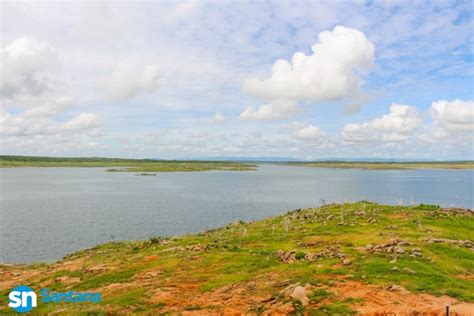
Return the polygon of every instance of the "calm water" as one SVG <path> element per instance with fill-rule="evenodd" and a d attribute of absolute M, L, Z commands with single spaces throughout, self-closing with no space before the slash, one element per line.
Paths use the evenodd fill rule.
<path fill-rule="evenodd" d="M 393 204 L 428 203 L 473 208 L 474 170 L 439 170 L 377 171 L 350 169 L 331 169 L 261 165 L 258 171 L 242 172 L 227 172 L 165 173 L 147 177 L 139 177 L 132 173 L 107 173 L 101 168 L 21 168 L 0 170 L 0 257 L 5 262 L 27 262 L 59 260 L 63 255 L 113 239 L 118 240 L 143 239 L 158 235 L 173 235 L 200 231 L 239 219 L 252 220 L 282 213 L 291 209 L 320 205 L 322 198 L 327 202 L 338 201 L 355 201 L 364 199 Z"/>

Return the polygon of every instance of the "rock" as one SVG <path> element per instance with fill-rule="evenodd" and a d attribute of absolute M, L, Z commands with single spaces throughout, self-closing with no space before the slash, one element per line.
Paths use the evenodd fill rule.
<path fill-rule="evenodd" d="M 85 269 L 85 272 L 90 273 L 98 273 L 103 272 L 108 270 L 108 268 L 107 266 L 102 264 L 103 265 L 98 265 L 90 267 Z"/>
<path fill-rule="evenodd" d="M 381 245 L 377 245 L 373 247 L 373 251 L 376 252 L 382 252 L 383 248 Z"/>
<path fill-rule="evenodd" d="M 178 251 L 184 251 L 185 249 L 184 247 L 178 246 L 174 246 L 176 247 L 172 247 L 164 249 L 158 252 L 159 253 L 169 252 Z"/>
<path fill-rule="evenodd" d="M 392 268 L 391 271 L 396 272 L 400 271 L 400 268 L 396 266 Z"/>
<path fill-rule="evenodd" d="M 195 245 L 188 245 L 186 248 L 186 250 L 194 251 L 196 252 L 200 252 L 204 251 L 208 248 L 207 246 Z"/>
<path fill-rule="evenodd" d="M 160 273 L 160 271 L 149 271 L 151 272 L 147 272 L 144 276 L 144 278 L 149 279 L 153 279 L 157 277 Z"/>
<path fill-rule="evenodd" d="M 400 241 L 400 240 L 396 238 L 393 238 L 391 239 L 383 246 L 387 247 L 392 246 L 396 246 Z"/>
<path fill-rule="evenodd" d="M 348 266 L 352 264 L 352 260 L 351 260 L 347 258 L 348 259 L 344 259 L 342 263 L 343 266 Z"/>
<path fill-rule="evenodd" d="M 410 274 L 416 274 L 416 272 L 410 268 L 406 267 L 402 269 L 402 271 Z"/>
<path fill-rule="evenodd" d="M 374 247 L 372 244 L 368 244 L 367 246 L 366 244 L 365 250 L 369 252 L 372 252 Z"/>
<path fill-rule="evenodd" d="M 404 254 L 405 252 L 406 251 L 402 248 L 398 246 L 394 248 L 394 252 L 398 254 Z"/>
<path fill-rule="evenodd" d="M 367 221 L 368 224 L 371 224 L 376 222 L 376 219 L 372 218 L 369 218 Z"/>
<path fill-rule="evenodd" d="M 305 259 L 310 262 L 314 262 L 315 261 L 319 258 L 323 256 L 322 255 L 321 253 L 309 253 L 305 254 Z"/>
<path fill-rule="evenodd" d="M 279 258 L 281 262 L 290 264 L 296 262 L 296 251 L 294 250 L 288 252 L 282 251 L 284 250 L 280 250 L 276 253 Z"/>
<path fill-rule="evenodd" d="M 391 285 L 390 285 L 386 288 L 390 291 L 403 291 L 404 289 L 403 287 L 393 284 Z"/>
<path fill-rule="evenodd" d="M 309 303 L 309 299 L 306 292 L 307 292 L 305 288 L 301 286 L 296 286 L 293 291 L 290 295 L 290 297 L 299 301 L 300 301 L 303 306 L 307 306 Z"/>
<path fill-rule="evenodd" d="M 300 286 L 300 283 L 298 281 L 297 283 L 291 284 L 287 286 L 283 289 L 279 291 L 279 294 L 285 296 L 290 296 L 290 295 L 294 290 L 296 287 Z M 286 282 L 285 281 L 285 285 L 289 283 L 290 281 L 291 280 L 287 280 L 289 282 Z"/>
<path fill-rule="evenodd" d="M 465 241 L 460 240 L 456 240 L 441 238 L 432 238 L 430 239 L 426 239 L 427 243 L 442 243 L 455 244 L 469 248 L 473 248 L 474 246 L 473 242 L 469 240 L 463 240 Z"/>
<path fill-rule="evenodd" d="M 411 251 L 411 255 L 409 256 L 414 257 L 422 257 L 421 249 L 419 248 L 412 248 Z"/>

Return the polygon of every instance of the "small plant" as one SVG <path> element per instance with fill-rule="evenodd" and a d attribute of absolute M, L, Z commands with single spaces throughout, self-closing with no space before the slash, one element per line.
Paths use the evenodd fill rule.
<path fill-rule="evenodd" d="M 337 303 L 333 303 L 335 304 L 326 304 L 321 306 L 316 310 L 311 310 L 309 311 L 309 315 L 352 315 L 357 313 L 345 304 Z"/>
<path fill-rule="evenodd" d="M 294 310 L 295 315 L 300 316 L 304 315 L 304 307 L 301 301 L 294 299 L 292 302 Z"/>
<path fill-rule="evenodd" d="M 341 205 L 340 220 L 341 220 L 340 222 L 343 226 L 345 222 L 344 219 L 344 214 L 345 216 L 344 209 L 344 204 Z"/>
<path fill-rule="evenodd" d="M 152 237 L 149 240 L 150 243 L 152 244 L 156 244 L 160 243 L 160 242 L 162 239 L 162 237 L 156 236 Z"/>
<path fill-rule="evenodd" d="M 286 217 L 284 217 L 283 222 L 283 226 L 286 232 L 290 231 L 289 230 L 289 219 Z"/>
<path fill-rule="evenodd" d="M 324 289 L 317 289 L 313 291 L 313 292 L 309 297 L 310 301 L 315 302 L 319 302 L 323 299 L 329 297 L 333 295 L 333 293 L 328 291 Z"/>
<path fill-rule="evenodd" d="M 252 306 L 254 307 L 250 308 L 250 311 L 256 314 L 257 315 L 261 315 L 265 310 L 266 309 L 264 304 L 261 304 L 257 306 Z"/>
<path fill-rule="evenodd" d="M 297 253 L 296 251 L 295 258 L 297 260 L 303 260 L 305 258 L 306 254 L 304 252 L 300 251 L 298 251 Z"/>

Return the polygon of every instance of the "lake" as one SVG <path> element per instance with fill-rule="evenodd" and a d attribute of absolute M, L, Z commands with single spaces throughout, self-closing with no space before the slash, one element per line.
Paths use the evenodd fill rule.
<path fill-rule="evenodd" d="M 192 233 L 219 226 L 239 219 L 247 221 L 284 213 L 290 209 L 317 206 L 321 203 L 367 200 L 390 204 L 405 204 L 424 203 L 473 208 L 474 170 L 371 170 L 315 168 L 273 165 L 260 165 L 257 171 L 233 172 L 227 171 L 159 173 L 155 176 L 137 176 L 133 173 L 107 173 L 104 168 L 13 168 L 0 170 L 0 260 L 9 263 L 25 263 L 49 261 L 60 259 L 66 254 L 107 241 L 144 239 L 158 235 L 165 236 Z"/>

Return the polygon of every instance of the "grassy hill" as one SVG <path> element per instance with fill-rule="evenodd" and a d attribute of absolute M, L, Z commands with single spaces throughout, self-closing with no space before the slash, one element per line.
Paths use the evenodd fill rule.
<path fill-rule="evenodd" d="M 125 313 L 163 315 L 176 313 L 202 315 L 229 314 L 248 314 L 345 315 L 357 312 L 366 313 L 398 312 L 402 313 L 423 312 L 444 313 L 444 303 L 450 303 L 453 311 L 466 313 L 474 308 L 474 217 L 471 211 L 462 209 L 444 209 L 430 205 L 408 206 L 389 206 L 366 202 L 348 204 L 333 204 L 315 208 L 291 211 L 284 215 L 250 223 L 235 222 L 224 227 L 193 235 L 170 238 L 155 237 L 144 241 L 116 242 L 104 244 L 66 256 L 63 260 L 52 264 L 12 265 L 0 265 L 0 314 L 8 312 L 6 295 L 15 285 L 24 284 L 36 290 L 46 287 L 54 291 L 97 291 L 102 293 L 103 303 L 85 305 L 84 310 L 78 310 L 74 304 L 60 304 L 59 314 L 110 314 Z M 59 304 L 40 303 L 34 312 L 50 312 Z"/>

